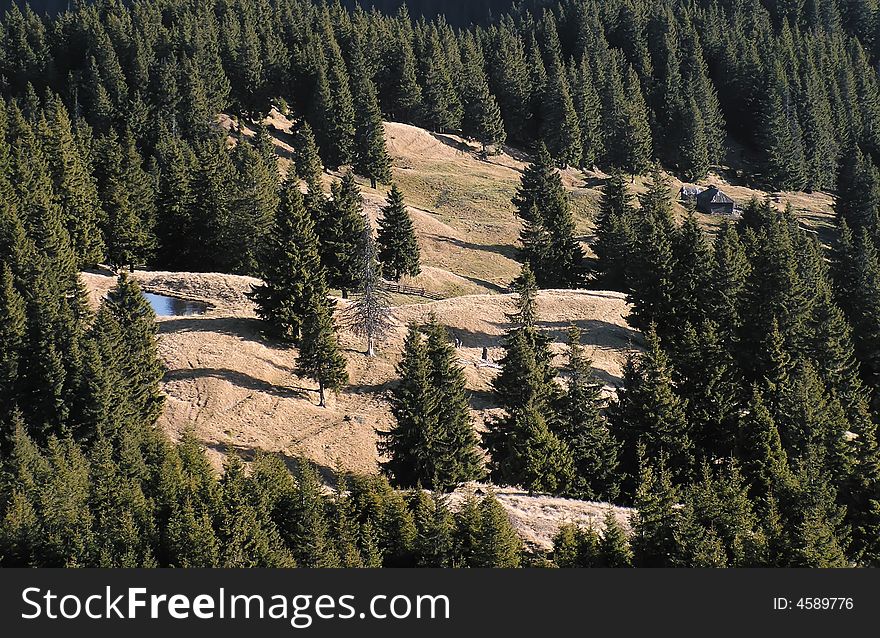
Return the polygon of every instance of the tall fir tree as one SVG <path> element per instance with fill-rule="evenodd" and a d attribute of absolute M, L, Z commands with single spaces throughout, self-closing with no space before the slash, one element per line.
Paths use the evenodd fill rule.
<path fill-rule="evenodd" d="M 382 209 L 382 216 L 378 222 L 378 231 L 379 259 L 382 264 L 382 273 L 384 277 L 393 281 L 398 281 L 405 276 L 415 277 L 420 273 L 420 252 L 411 217 L 406 209 L 402 193 L 396 185 L 392 185 L 386 204 Z"/>

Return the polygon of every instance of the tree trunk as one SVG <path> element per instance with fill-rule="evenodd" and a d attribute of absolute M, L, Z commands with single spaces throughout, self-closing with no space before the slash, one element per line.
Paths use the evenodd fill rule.
<path fill-rule="evenodd" d="M 371 177 L 370 180 L 372 190 L 377 188 L 377 181 L 375 178 Z"/>
<path fill-rule="evenodd" d="M 348 292 L 346 289 L 342 289 L 341 292 L 343 300 L 344 299 L 348 299 Z"/>
<path fill-rule="evenodd" d="M 319 407 L 326 407 L 324 384 L 322 379 L 318 379 L 319 387 Z"/>

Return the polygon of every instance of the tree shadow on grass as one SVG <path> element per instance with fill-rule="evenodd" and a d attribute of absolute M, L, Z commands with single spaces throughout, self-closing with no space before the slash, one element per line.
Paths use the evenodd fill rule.
<path fill-rule="evenodd" d="M 245 389 L 261 392 L 282 398 L 306 398 L 313 389 L 290 386 L 279 386 L 234 370 L 222 368 L 183 368 L 165 372 L 164 381 L 186 380 L 202 378 L 214 378 L 227 381 L 232 384 Z"/>
<path fill-rule="evenodd" d="M 176 318 L 164 319 L 158 322 L 158 330 L 159 334 L 194 332 L 215 333 L 238 337 L 244 340 L 259 343 L 269 344 L 277 346 L 281 344 L 273 344 L 262 336 L 261 331 L 264 323 L 260 320 L 255 318 L 221 317 L 195 318 L 182 317 Z"/>
<path fill-rule="evenodd" d="M 474 251 L 488 252 L 500 255 L 508 258 L 514 260 L 518 257 L 519 251 L 516 246 L 507 244 L 480 244 L 466 241 L 455 238 L 433 234 L 427 236 L 432 240 L 453 245 L 459 248 Z"/>

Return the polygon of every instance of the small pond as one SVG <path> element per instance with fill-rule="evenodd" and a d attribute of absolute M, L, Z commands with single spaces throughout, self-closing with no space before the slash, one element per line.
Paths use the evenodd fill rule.
<path fill-rule="evenodd" d="M 162 317 L 200 315 L 205 314 L 209 308 L 207 303 L 189 300 L 163 295 L 145 292 L 144 296 L 150 304 L 156 315 Z"/>

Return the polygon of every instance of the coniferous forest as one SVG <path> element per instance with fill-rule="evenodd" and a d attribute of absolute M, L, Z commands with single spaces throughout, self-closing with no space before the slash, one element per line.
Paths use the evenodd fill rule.
<path fill-rule="evenodd" d="M 75 3 L 51 16 L 12 4 L 0 24 L 0 566 L 73 567 L 432 567 L 831 567 L 880 565 L 880 82 L 880 4 L 875 0 L 564 0 L 487 10 L 487 16 L 422 17 L 422 7 L 388 13 L 347 3 L 299 0 L 101 0 Z M 420 274 L 420 249 L 403 194 L 394 183 L 383 120 L 473 139 L 485 159 L 512 147 L 529 157 L 512 204 L 522 228 L 504 351 L 490 394 L 498 409 L 481 432 L 474 427 L 465 376 L 441 315 L 409 325 L 389 401 L 395 427 L 380 433 L 381 473 L 372 477 L 337 471 L 330 481 L 305 459 L 293 464 L 267 453 L 247 463 L 230 451 L 221 472 L 214 470 L 193 430 L 172 441 L 157 424 L 164 401 L 155 316 L 130 271 L 141 269 L 250 275 L 262 280 L 251 293 L 266 339 L 297 349 L 292 369 L 318 389 L 320 406 L 350 381 L 338 331 L 343 321 L 366 340 L 368 358 L 390 324 L 386 284 Z M 613 395 L 603 392 L 577 328 L 570 328 L 562 366 L 540 324 L 539 290 L 584 288 L 627 294 L 629 322 L 644 338 Z M 693 213 L 675 215 L 669 174 L 697 182 L 732 156 L 750 156 L 744 178 L 770 192 L 832 193 L 836 226 L 827 241 L 804 229 L 793 211 L 769 199 L 743 202 L 741 215 L 708 232 Z M 494 492 L 455 501 L 447 494 L 469 480 L 633 508 L 628 527 L 609 515 L 600 528 L 564 524 L 548 553 L 524 546 Z M 596 168 L 607 174 L 587 258 L 559 170 Z M 291 168 L 282 176 L 264 117 L 274 108 L 295 122 Z M 118 272 L 117 286 L 94 309 L 78 273 L 103 263 Z M 359 182 L 383 189 L 389 197 L 375 225 L 364 215 Z M 257 131 L 252 139 L 216 126 L 220 112 Z M 648 189 L 636 194 L 635 177 L 648 175 Z"/>

